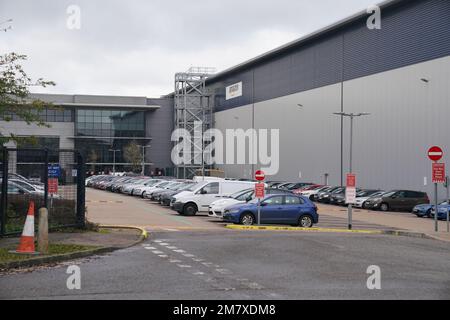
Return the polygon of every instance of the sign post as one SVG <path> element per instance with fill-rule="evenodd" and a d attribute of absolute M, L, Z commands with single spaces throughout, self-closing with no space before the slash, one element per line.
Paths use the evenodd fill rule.
<path fill-rule="evenodd" d="M 52 208 L 53 204 L 53 200 L 54 194 L 58 194 L 58 179 L 60 176 L 61 170 L 59 165 L 48 165 L 48 186 L 47 190 L 50 195 L 50 208 Z"/>
<path fill-rule="evenodd" d="M 345 196 L 346 198 L 346 202 L 348 205 L 348 229 L 351 230 L 352 228 L 352 206 L 356 201 L 356 175 L 354 174 L 349 173 L 348 175 L 347 173 L 346 186 Z"/>
<path fill-rule="evenodd" d="M 265 173 L 261 170 L 257 170 L 255 173 L 255 179 L 260 182 L 255 185 L 255 195 L 258 199 L 257 208 L 257 224 L 260 225 L 261 219 L 260 221 L 260 217 L 261 199 L 264 198 L 265 185 L 263 182 L 265 178 Z"/>
<path fill-rule="evenodd" d="M 445 186 L 446 188 L 446 201 L 449 205 L 450 207 L 450 196 L 449 191 L 450 177 L 448 176 L 446 176 Z M 447 232 L 450 232 L 450 221 L 449 217 L 450 213 L 450 208 L 448 209 L 447 210 L 447 215 L 446 220 L 447 218 Z"/>
<path fill-rule="evenodd" d="M 445 178 L 445 165 L 442 163 L 437 163 L 443 156 L 443 152 L 441 148 L 437 146 L 432 146 L 428 151 L 428 156 L 430 160 L 435 162 L 432 165 L 432 181 L 434 184 L 434 189 L 435 195 L 434 199 L 435 207 L 435 215 L 434 219 L 435 225 L 435 232 L 438 232 L 438 183 L 443 183 Z"/>

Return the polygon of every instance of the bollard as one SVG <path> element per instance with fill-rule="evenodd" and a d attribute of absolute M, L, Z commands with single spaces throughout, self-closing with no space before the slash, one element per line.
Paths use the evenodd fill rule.
<path fill-rule="evenodd" d="M 48 211 L 45 207 L 39 209 L 39 213 L 38 234 L 38 251 L 42 254 L 48 254 Z"/>

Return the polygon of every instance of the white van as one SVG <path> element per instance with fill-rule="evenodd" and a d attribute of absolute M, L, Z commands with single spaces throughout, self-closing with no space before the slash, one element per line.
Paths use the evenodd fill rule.
<path fill-rule="evenodd" d="M 218 177 L 202 176 L 194 176 L 192 179 L 194 182 L 199 183 L 207 181 L 222 181 L 226 179 Z"/>
<path fill-rule="evenodd" d="M 181 214 L 190 216 L 194 215 L 198 212 L 209 212 L 209 205 L 220 198 L 227 196 L 239 191 L 253 188 L 256 182 L 242 181 L 228 181 L 223 179 L 218 181 L 207 181 L 199 183 L 192 191 L 184 191 L 174 196 L 171 202 L 171 208 Z"/>

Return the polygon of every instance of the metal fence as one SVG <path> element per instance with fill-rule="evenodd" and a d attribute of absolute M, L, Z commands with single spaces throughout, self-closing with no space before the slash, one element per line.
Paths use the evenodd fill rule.
<path fill-rule="evenodd" d="M 20 234 L 22 231 L 30 203 L 34 202 L 35 214 L 38 218 L 38 209 L 44 207 L 48 208 L 49 216 L 49 229 L 55 229 L 67 227 L 84 227 L 85 221 L 85 164 L 80 153 L 74 150 L 62 150 L 26 148 L 2 148 L 0 158 L 1 171 L 0 224 L 0 236 Z"/>

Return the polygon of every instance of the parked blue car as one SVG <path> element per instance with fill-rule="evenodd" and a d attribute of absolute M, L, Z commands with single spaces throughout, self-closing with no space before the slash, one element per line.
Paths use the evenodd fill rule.
<path fill-rule="evenodd" d="M 447 212 L 449 212 L 450 208 L 450 203 L 449 201 L 445 201 L 438 205 L 438 219 L 441 220 L 446 220 L 447 218 Z M 430 216 L 434 218 L 435 213 L 434 206 L 433 207 L 432 211 L 431 209 L 431 214 Z"/>
<path fill-rule="evenodd" d="M 434 217 L 434 208 L 435 206 L 431 204 L 419 204 L 414 207 L 412 213 L 418 216 L 419 217 Z M 448 201 L 444 201 L 438 204 L 438 206 L 439 212 L 442 207 L 442 210 L 446 213 L 445 209 L 446 211 L 450 206 Z"/>
<path fill-rule="evenodd" d="M 318 223 L 319 217 L 316 205 L 306 198 L 298 195 L 271 195 L 261 200 L 260 214 L 261 224 L 274 224 L 297 225 L 301 227 L 310 227 Z M 223 217 L 224 221 L 237 224 L 252 225 L 257 223 L 257 199 L 255 199 L 245 204 L 239 204 L 231 206 L 225 209 Z"/>
<path fill-rule="evenodd" d="M 418 217 L 429 217 L 431 216 L 431 212 L 434 207 L 434 205 L 430 204 L 421 204 L 417 205 L 413 208 L 412 213 L 416 215 Z"/>

